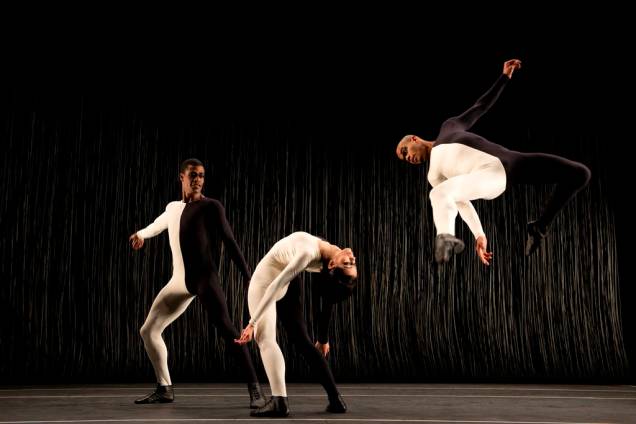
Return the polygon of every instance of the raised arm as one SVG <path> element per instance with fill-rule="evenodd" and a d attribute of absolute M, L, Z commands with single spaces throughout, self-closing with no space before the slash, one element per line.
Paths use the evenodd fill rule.
<path fill-rule="evenodd" d="M 221 203 L 217 201 L 213 202 L 214 211 L 213 213 L 226 249 L 232 260 L 239 269 L 243 277 L 246 288 L 251 278 L 251 272 L 249 267 L 238 244 L 235 239 L 230 225 L 226 218 L 225 209 Z"/>
<path fill-rule="evenodd" d="M 447 120 L 443 125 L 452 125 L 457 127 L 462 130 L 468 130 L 477 122 L 479 118 L 489 110 L 494 104 L 503 90 L 506 84 L 512 76 L 513 72 L 521 67 L 521 61 L 517 59 L 512 59 L 504 63 L 503 72 L 490 89 L 483 95 L 468 109 L 460 115 Z"/>

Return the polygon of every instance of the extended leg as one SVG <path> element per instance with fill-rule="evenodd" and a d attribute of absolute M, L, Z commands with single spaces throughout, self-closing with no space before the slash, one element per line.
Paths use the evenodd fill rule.
<path fill-rule="evenodd" d="M 551 223 L 559 212 L 575 194 L 587 185 L 591 176 L 590 170 L 583 164 L 554 155 L 539 153 L 523 153 L 515 160 L 513 176 L 516 182 L 528 184 L 556 184 L 554 191 L 546 203 L 540 216 L 536 221 L 528 223 L 527 229 L 528 235 L 526 246 L 526 255 L 530 255 L 539 249 L 547 233 Z"/>
<path fill-rule="evenodd" d="M 263 364 L 271 387 L 272 397 L 264 406 L 251 412 L 251 416 L 264 417 L 284 417 L 289 415 L 289 408 L 285 382 L 285 363 L 284 358 L 276 339 L 276 305 L 271 305 L 262 315 L 255 328 L 255 339 L 258 344 Z M 280 270 L 259 264 L 253 274 L 248 293 L 248 303 L 251 314 L 256 309 L 266 290 L 268 282 L 272 281 L 280 272 Z"/>

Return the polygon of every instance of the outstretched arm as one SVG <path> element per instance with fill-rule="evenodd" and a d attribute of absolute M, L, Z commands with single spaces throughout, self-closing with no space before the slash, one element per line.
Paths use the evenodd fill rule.
<path fill-rule="evenodd" d="M 163 231 L 168 227 L 168 212 L 166 206 L 166 210 L 149 225 L 143 229 L 138 231 L 130 236 L 129 239 L 134 250 L 140 249 L 143 245 L 145 239 L 153 237 L 159 234 Z"/>
<path fill-rule="evenodd" d="M 249 267 L 238 244 L 235 239 L 233 232 L 229 223 L 227 220 L 224 207 L 220 202 L 213 202 L 216 208 L 215 212 L 220 233 L 222 237 L 226 249 L 232 260 L 239 269 L 244 279 L 245 289 L 249 285 L 249 281 L 251 278 L 251 272 Z"/>
<path fill-rule="evenodd" d="M 512 76 L 513 72 L 521 67 L 521 61 L 517 59 L 513 59 L 505 62 L 503 68 L 503 73 L 489 90 L 476 101 L 476 103 L 463 113 L 446 121 L 446 124 L 458 126 L 461 130 L 468 130 L 477 122 L 479 118 L 489 110 L 494 104 L 503 90 L 507 82 Z"/>
<path fill-rule="evenodd" d="M 456 203 L 459 213 L 463 221 L 468 225 L 476 240 L 476 252 L 480 259 L 485 265 L 489 265 L 489 261 L 492 259 L 493 253 L 487 251 L 487 240 L 478 215 L 474 207 L 470 201 L 464 201 Z"/>

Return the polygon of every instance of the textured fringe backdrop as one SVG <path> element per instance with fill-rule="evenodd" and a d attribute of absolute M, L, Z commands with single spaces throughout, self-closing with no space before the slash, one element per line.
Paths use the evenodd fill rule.
<path fill-rule="evenodd" d="M 496 257 L 490 269 L 482 266 L 474 255 L 470 231 L 458 220 L 458 235 L 467 242 L 467 250 L 453 263 L 439 269 L 432 265 L 433 225 L 424 170 L 395 161 L 393 148 L 403 131 L 364 128 L 355 135 L 369 141 L 365 151 L 360 143 L 348 144 L 353 134 L 329 132 L 323 122 L 226 123 L 213 117 L 191 118 L 172 124 L 127 113 L 88 113 L 81 110 L 74 113 L 50 111 L 46 114 L 14 113 L 2 122 L 3 144 L 0 208 L 2 300 L 0 375 L 3 381 L 155 381 L 138 332 L 154 297 L 171 276 L 171 258 L 166 233 L 148 241 L 140 253 L 129 249 L 127 237 L 162 213 L 166 203 L 179 197 L 177 172 L 180 161 L 195 155 L 207 165 L 206 193 L 223 201 L 237 238 L 252 268 L 277 239 L 300 229 L 354 249 L 359 263 L 360 285 L 352 299 L 336 308 L 331 334 L 331 364 L 338 380 L 381 380 L 424 381 L 453 378 L 572 379 L 609 378 L 621 375 L 627 369 L 621 333 L 614 219 L 605 196 L 604 158 L 597 139 L 570 140 L 567 148 L 556 134 L 542 141 L 546 150 L 590 163 L 594 174 L 592 182 L 558 218 L 542 253 L 527 260 L 523 255 L 525 222 L 536 217 L 548 188 L 515 187 L 497 200 L 475 202 Z M 239 374 L 196 300 L 185 314 L 164 332 L 174 381 L 231 381 Z M 224 257 L 221 272 L 230 310 L 237 328 L 243 316 L 243 294 L 237 269 Z M 279 338 L 286 360 L 289 380 L 307 379 L 308 369 L 281 332 Z M 305 309 L 311 326 L 309 292 Z M 263 376 L 255 345 L 250 346 Z"/>

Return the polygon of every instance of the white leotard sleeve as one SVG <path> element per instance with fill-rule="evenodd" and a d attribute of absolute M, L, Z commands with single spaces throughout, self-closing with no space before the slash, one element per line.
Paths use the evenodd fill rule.
<path fill-rule="evenodd" d="M 457 208 L 462 219 L 468 226 L 476 239 L 480 236 L 485 234 L 483 230 L 481 222 L 479 217 L 474 207 L 470 201 L 456 201 Z"/>
<path fill-rule="evenodd" d="M 276 301 L 275 297 L 277 292 L 288 284 L 289 284 L 292 279 L 305 270 L 310 263 L 315 259 L 315 253 L 310 250 L 300 250 L 285 267 L 281 273 L 273 280 L 266 290 L 261 300 L 248 323 L 255 325 L 261 317 L 263 313 L 272 303 Z"/>
<path fill-rule="evenodd" d="M 149 225 L 145 228 L 136 232 L 137 235 L 142 238 L 145 239 L 153 237 L 159 234 L 163 231 L 168 228 L 168 217 L 169 213 L 168 209 L 169 205 L 165 208 L 167 209 Z"/>

